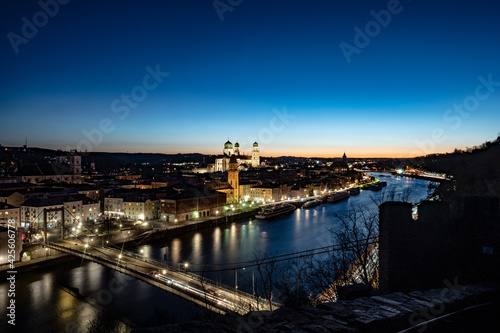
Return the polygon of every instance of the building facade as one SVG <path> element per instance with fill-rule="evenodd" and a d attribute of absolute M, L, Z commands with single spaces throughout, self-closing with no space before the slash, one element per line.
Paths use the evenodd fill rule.
<path fill-rule="evenodd" d="M 249 200 L 254 201 L 260 202 L 264 203 L 275 202 L 282 200 L 283 194 L 288 191 L 283 191 L 282 186 L 275 184 L 264 184 L 256 186 L 250 188 L 250 195 Z"/>
<path fill-rule="evenodd" d="M 120 197 L 105 197 L 104 200 L 104 214 L 109 217 L 123 217 L 124 213 L 124 199 Z"/>
<path fill-rule="evenodd" d="M 217 157 L 214 164 L 209 164 L 207 170 L 214 172 L 226 172 L 229 168 L 229 164 L 232 156 L 235 156 L 239 168 L 242 169 L 246 167 L 251 167 L 256 168 L 260 166 L 260 154 L 257 142 L 254 142 L 251 155 L 244 155 L 240 153 L 240 147 L 239 143 L 235 143 L 233 148 L 233 144 L 228 140 L 224 145 L 223 154 Z"/>
<path fill-rule="evenodd" d="M 177 222 L 190 220 L 194 220 L 205 217 L 216 216 L 221 213 L 226 202 L 226 194 L 215 191 L 190 191 L 177 194 L 164 199 L 160 199 L 161 219 L 162 221 L 171 222 Z"/>
<path fill-rule="evenodd" d="M 20 214 L 21 227 L 28 227 L 32 226 L 39 229 L 43 229 L 44 218 L 47 217 L 48 228 L 58 227 L 62 223 L 64 215 L 64 222 L 66 226 L 76 226 L 83 222 L 87 222 L 91 219 L 97 219 L 100 212 L 100 203 L 82 195 L 61 195 L 59 196 L 48 196 L 41 198 L 31 198 L 27 200 L 22 204 Z M 45 209 L 48 212 L 45 214 Z"/>
<path fill-rule="evenodd" d="M 21 226 L 20 215 L 20 209 L 19 207 L 15 207 L 6 203 L 0 203 L 0 226 L 8 227 L 8 221 L 11 220 L 15 220 L 15 227 L 17 228 Z"/>

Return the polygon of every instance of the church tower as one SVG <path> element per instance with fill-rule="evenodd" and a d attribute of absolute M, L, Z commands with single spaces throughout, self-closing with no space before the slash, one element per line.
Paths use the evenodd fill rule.
<path fill-rule="evenodd" d="M 232 155 L 229 163 L 229 167 L 227 171 L 228 173 L 228 182 L 229 184 L 233 189 L 231 193 L 232 198 L 230 200 L 231 202 L 235 202 L 235 203 L 239 202 L 239 174 L 238 163 L 236 157 L 236 155 Z"/>
<path fill-rule="evenodd" d="M 238 156 L 240 155 L 240 151 L 239 148 L 240 146 L 238 142 L 236 142 L 234 146 L 234 154 Z"/>
<path fill-rule="evenodd" d="M 233 155 L 233 147 L 232 143 L 228 140 L 224 145 L 224 147 L 223 154 L 229 156 Z"/>
<path fill-rule="evenodd" d="M 345 151 L 342 157 L 342 161 L 345 163 L 347 163 L 347 157 L 345 153 Z"/>
<path fill-rule="evenodd" d="M 254 142 L 253 147 L 251 159 L 252 168 L 253 167 L 255 168 L 260 166 L 260 155 L 257 142 Z"/>

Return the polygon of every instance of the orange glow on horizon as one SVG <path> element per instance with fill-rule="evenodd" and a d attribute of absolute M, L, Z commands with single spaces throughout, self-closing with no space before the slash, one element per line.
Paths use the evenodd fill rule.
<path fill-rule="evenodd" d="M 426 152 L 420 151 L 414 147 L 410 149 L 398 146 L 396 147 L 381 149 L 371 149 L 364 147 L 347 147 L 344 149 L 337 147 L 323 147 L 312 149 L 308 147 L 300 147 L 303 149 L 288 147 L 284 147 L 269 149 L 265 147 L 259 147 L 260 154 L 261 158 L 274 158 L 284 156 L 311 158 L 341 158 L 345 151 L 347 159 L 366 158 L 411 158 L 433 154 L 444 154 L 452 152 L 454 148 L 446 149 L 439 151 Z M 143 149 L 136 147 L 129 147 L 129 150 L 112 149 L 107 149 L 104 147 L 94 152 L 122 153 L 137 154 L 135 153 L 166 154 L 199 154 L 217 156 L 222 155 L 222 149 L 218 150 L 208 149 L 202 149 L 193 147 L 186 149 L 187 148 L 177 150 L 173 147 L 170 149 L 162 149 L 157 146 Z M 243 155 L 250 155 L 252 151 L 244 150 L 240 153 Z M 53 148 L 48 149 L 56 149 L 59 147 Z"/>

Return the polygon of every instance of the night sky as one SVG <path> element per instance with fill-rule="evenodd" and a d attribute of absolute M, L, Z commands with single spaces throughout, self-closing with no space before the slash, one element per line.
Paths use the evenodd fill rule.
<path fill-rule="evenodd" d="M 103 1 L 51 0 L 31 1 L 5 0 L 1 2 L 0 87 L 0 145 L 21 146 L 27 136 L 29 146 L 96 151 L 183 153 L 221 153 L 225 141 L 239 142 L 244 152 L 250 152 L 253 141 L 259 141 L 262 156 L 294 155 L 340 157 L 345 151 L 349 157 L 406 157 L 469 147 L 496 138 L 500 130 L 500 2 L 488 0 L 474 1 L 426 1 L 422 0 L 380 1 L 297 1 L 249 0 Z"/>

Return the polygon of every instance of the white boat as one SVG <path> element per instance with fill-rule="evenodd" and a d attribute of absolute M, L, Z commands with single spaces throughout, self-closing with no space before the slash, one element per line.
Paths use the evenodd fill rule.
<path fill-rule="evenodd" d="M 322 203 L 319 201 L 314 199 L 309 201 L 308 201 L 303 204 L 303 207 L 306 208 L 311 208 L 319 205 Z"/>
<path fill-rule="evenodd" d="M 331 194 L 327 197 L 327 201 L 330 203 L 333 203 L 348 199 L 350 196 L 351 195 L 347 192 L 346 192 L 342 191 L 344 192 L 339 192 Z"/>
<path fill-rule="evenodd" d="M 294 211 L 296 208 L 293 204 L 285 203 L 283 204 L 279 204 L 277 205 L 264 207 L 262 211 L 258 213 L 255 217 L 258 219 L 266 219 L 283 216 L 288 214 Z"/>

